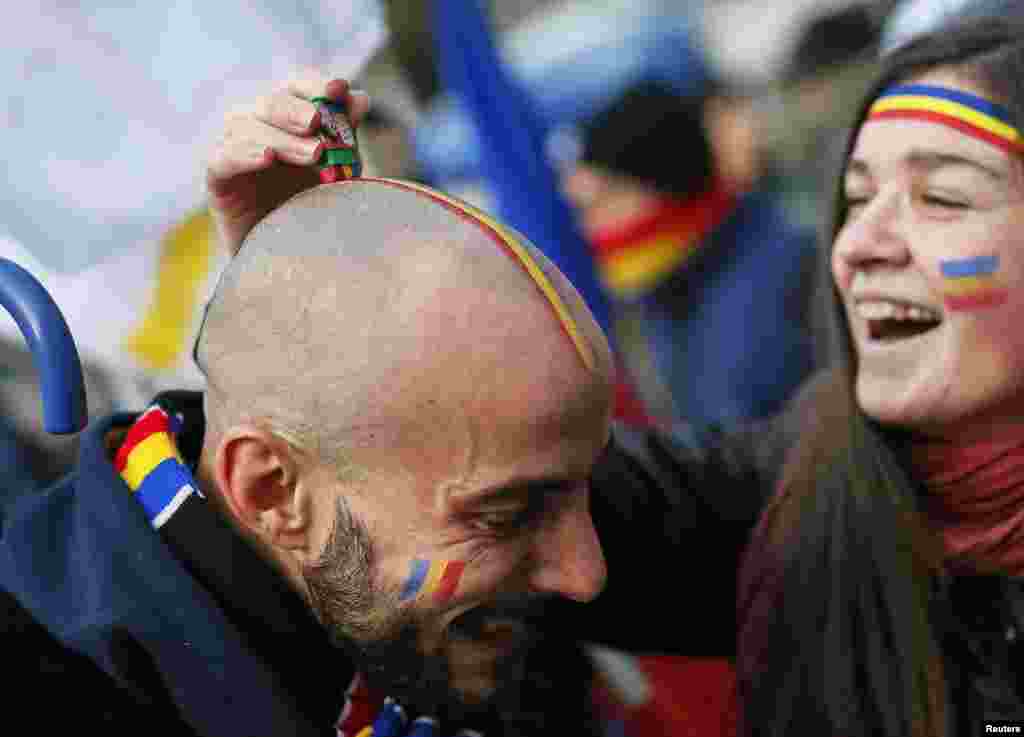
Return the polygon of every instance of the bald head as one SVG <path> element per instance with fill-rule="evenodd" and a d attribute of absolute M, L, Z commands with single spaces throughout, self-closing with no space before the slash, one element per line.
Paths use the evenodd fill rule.
<path fill-rule="evenodd" d="M 530 243 L 475 210 L 428 189 L 405 183 L 366 179 L 315 188 L 292 199 L 257 225 L 223 276 L 209 310 L 197 355 L 208 377 L 211 429 L 239 421 L 264 421 L 302 445 L 342 447 L 369 441 L 353 439 L 351 432 L 386 426 L 398 418 L 421 417 L 424 404 L 453 412 L 473 394 L 503 387 L 518 394 L 516 400 L 552 404 L 551 412 L 565 414 L 567 406 L 606 401 L 612 368 L 605 338 L 571 285 Z"/>

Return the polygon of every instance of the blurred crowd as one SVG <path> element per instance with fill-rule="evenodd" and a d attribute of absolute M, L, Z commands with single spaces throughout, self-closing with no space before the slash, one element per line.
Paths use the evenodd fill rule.
<path fill-rule="evenodd" d="M 822 265 L 818 244 L 845 129 L 882 55 L 954 14 L 1021 13 L 1021 5 L 1007 0 L 925 0 L 811 3 L 795 12 L 784 34 L 770 38 L 772 65 L 743 69 L 729 62 L 714 3 L 685 10 L 682 3 L 595 3 L 577 0 L 538 6 L 476 27 L 466 18 L 407 12 L 423 26 L 394 28 L 399 3 L 379 7 L 379 26 L 365 30 L 352 57 L 337 61 L 328 50 L 352 37 L 322 30 L 351 20 L 333 9 L 292 18 L 271 63 L 248 77 L 276 76 L 290 64 L 314 64 L 354 80 L 374 101 L 358 132 L 367 175 L 419 181 L 468 200 L 522 232 L 571 278 L 612 340 L 619 371 L 615 413 L 626 423 L 722 426 L 775 414 L 819 364 L 810 296 Z M 131 187 L 152 187 L 152 203 L 141 197 L 139 209 L 161 209 L 151 222 L 106 228 L 107 220 L 65 213 L 44 228 L 18 220 L 64 202 L 55 196 L 45 202 L 26 176 L 10 195 L 13 215 L 1 211 L 0 253 L 36 273 L 64 311 L 82 354 L 91 417 L 138 408 L 161 388 L 203 385 L 192 363 L 191 350 L 203 307 L 228 257 L 217 248 L 213 223 L 188 176 L 173 195 L 157 164 L 147 169 L 144 150 L 133 150 L 130 161 L 145 175 Z M 0 332 L 0 496 L 30 493 L 59 478 L 72 464 L 76 439 L 50 436 L 41 429 L 37 370 L 12 320 Z M 175 134 L 123 117 L 103 120 L 110 150 L 62 168 L 56 145 L 42 184 L 74 202 L 77 186 L 91 189 L 90 172 L 117 162 L 135 127 L 182 158 L 190 149 L 178 144 L 190 126 L 186 95 L 175 102 Z M 251 22 L 248 42 L 231 42 L 243 65 L 261 44 L 259 23 Z M 82 10 L 81 26 L 97 33 L 98 20 Z M 76 250 L 75 234 L 89 231 L 89 249 Z M 67 59 L 46 62 L 36 47 L 33 64 L 65 64 Z M 214 80 L 206 84 L 224 98 L 230 90 Z M 172 79 L 156 96 L 175 96 Z M 12 160 L 8 180 L 22 180 Z"/>

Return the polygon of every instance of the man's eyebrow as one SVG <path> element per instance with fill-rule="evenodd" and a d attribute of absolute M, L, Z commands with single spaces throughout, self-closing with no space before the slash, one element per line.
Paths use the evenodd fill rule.
<path fill-rule="evenodd" d="M 520 479 L 457 494 L 451 498 L 461 507 L 480 506 L 489 503 L 522 498 L 527 499 L 538 496 L 569 491 L 579 480 L 561 476 L 553 476 L 533 479 Z"/>

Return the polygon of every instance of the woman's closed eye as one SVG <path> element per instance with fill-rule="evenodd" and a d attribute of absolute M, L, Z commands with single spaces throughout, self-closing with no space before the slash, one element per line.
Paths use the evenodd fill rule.
<path fill-rule="evenodd" d="M 970 207 L 970 203 L 963 199 L 942 193 L 925 192 L 922 196 L 922 200 L 924 204 L 930 207 L 936 207 L 946 209 L 966 209 Z"/>
<path fill-rule="evenodd" d="M 865 207 L 870 201 L 870 196 L 863 194 L 844 194 L 844 204 L 847 214 L 854 214 Z"/>

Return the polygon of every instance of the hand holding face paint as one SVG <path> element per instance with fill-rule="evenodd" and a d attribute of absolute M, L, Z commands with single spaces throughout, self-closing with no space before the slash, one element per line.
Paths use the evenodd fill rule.
<path fill-rule="evenodd" d="M 323 114 L 311 100 L 318 98 L 342 105 L 350 123 L 351 143 L 355 143 L 354 132 L 369 108 L 369 99 L 364 93 L 350 92 L 347 81 L 312 74 L 292 80 L 277 92 L 236 108 L 226 116 L 223 131 L 207 163 L 206 178 L 210 206 L 222 244 L 233 256 L 252 227 L 272 210 L 297 193 L 317 185 L 320 180 L 315 167 L 328 147 L 319 137 Z M 338 160 L 347 159 L 350 167 L 358 163 L 358 156 L 353 157 L 353 148 L 344 149 L 345 136 L 339 135 L 340 149 L 349 153 L 331 155 Z M 327 125 L 338 125 L 339 121 L 332 119 Z"/>

